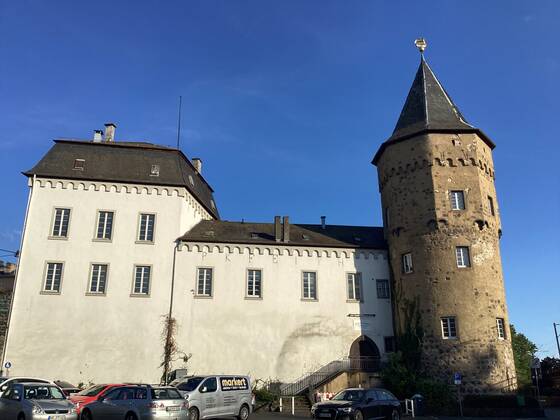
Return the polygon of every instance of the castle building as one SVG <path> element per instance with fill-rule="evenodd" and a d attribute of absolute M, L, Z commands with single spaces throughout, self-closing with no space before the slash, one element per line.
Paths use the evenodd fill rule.
<path fill-rule="evenodd" d="M 277 215 L 271 223 L 221 221 L 211 188 L 202 175 L 202 160 L 187 158 L 180 150 L 137 141 L 115 141 L 115 124 L 106 124 L 105 136 L 96 131 L 93 141 L 61 138 L 32 169 L 24 173 L 29 179 L 29 198 L 3 362 L 11 362 L 11 375 L 34 375 L 80 382 L 137 381 L 160 381 L 166 315 L 175 319 L 178 355 L 191 355 L 187 366 L 190 373 L 243 374 L 284 383 L 283 391 L 289 395 L 313 390 L 313 378 L 364 386 L 374 383 L 382 363 L 395 348 L 395 338 L 410 327 L 409 314 L 414 313 L 422 328 L 423 368 L 448 383 L 456 371 L 463 372 L 468 392 L 510 390 L 515 380 L 499 251 L 500 226 L 489 137 L 466 122 L 423 59 L 393 135 L 381 145 L 372 163 L 377 164 L 384 215 L 384 227 L 329 225 L 324 218 L 316 225 L 295 224 Z M 172 361 L 173 367 L 182 367 L 178 356 Z"/>

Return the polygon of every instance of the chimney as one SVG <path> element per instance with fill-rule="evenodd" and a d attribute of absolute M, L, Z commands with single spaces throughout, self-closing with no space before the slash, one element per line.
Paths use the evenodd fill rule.
<path fill-rule="evenodd" d="M 281 217 L 279 216 L 275 216 L 274 219 L 274 233 L 276 242 L 280 242 L 281 240 L 282 235 L 281 230 Z"/>
<path fill-rule="evenodd" d="M 326 229 L 326 216 L 321 216 L 321 227 L 322 229 Z"/>
<path fill-rule="evenodd" d="M 94 134 L 93 141 L 97 143 L 102 141 L 103 139 L 103 131 L 101 130 L 94 130 Z"/>
<path fill-rule="evenodd" d="M 288 242 L 290 241 L 290 229 L 289 218 L 288 216 L 284 216 L 283 219 L 283 242 L 287 243 Z"/>
<path fill-rule="evenodd" d="M 201 174 L 202 168 L 202 160 L 199 158 L 192 158 L 192 163 L 197 173 Z"/>
<path fill-rule="evenodd" d="M 112 123 L 106 123 L 105 126 L 105 139 L 103 139 L 107 142 L 114 142 L 115 134 L 116 124 Z"/>

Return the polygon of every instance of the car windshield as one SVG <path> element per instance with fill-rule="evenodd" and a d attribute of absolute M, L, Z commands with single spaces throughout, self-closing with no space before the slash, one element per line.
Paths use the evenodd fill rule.
<path fill-rule="evenodd" d="M 170 388 L 153 388 L 152 391 L 152 399 L 161 400 L 165 400 L 182 399 L 182 397 L 177 390 Z"/>
<path fill-rule="evenodd" d="M 95 396 L 101 392 L 106 386 L 107 385 L 94 385 L 76 394 L 76 395 L 89 397 L 94 396 Z"/>
<path fill-rule="evenodd" d="M 65 397 L 59 388 L 55 386 L 43 385 L 30 385 L 24 387 L 24 399 L 48 400 L 47 399 L 61 400 L 65 399 Z"/>
<path fill-rule="evenodd" d="M 186 381 L 181 383 L 177 386 L 181 391 L 185 391 L 189 392 L 192 391 L 197 388 L 204 378 L 202 377 L 193 377 L 195 378 L 191 378 Z"/>
<path fill-rule="evenodd" d="M 362 400 L 365 394 L 366 393 L 362 390 L 343 390 L 333 397 L 332 400 L 354 401 L 358 401 Z"/>
<path fill-rule="evenodd" d="M 77 387 L 67 382 L 63 381 L 55 381 L 55 384 L 62 388 L 71 388 L 75 389 Z"/>

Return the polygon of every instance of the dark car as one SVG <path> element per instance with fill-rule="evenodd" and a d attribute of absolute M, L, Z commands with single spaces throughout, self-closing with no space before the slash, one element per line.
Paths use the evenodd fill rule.
<path fill-rule="evenodd" d="M 68 382 L 60 380 L 55 380 L 54 383 L 61 388 L 66 396 L 70 396 L 70 394 L 77 393 L 81 391 L 82 391 L 82 389 Z"/>
<path fill-rule="evenodd" d="M 329 401 L 321 402 L 312 406 L 311 413 L 314 419 L 321 420 L 361 420 L 382 419 L 399 420 L 401 413 L 401 407 L 400 403 L 393 394 L 384 389 L 378 388 L 365 389 L 357 388 L 350 388 L 340 392 Z"/>

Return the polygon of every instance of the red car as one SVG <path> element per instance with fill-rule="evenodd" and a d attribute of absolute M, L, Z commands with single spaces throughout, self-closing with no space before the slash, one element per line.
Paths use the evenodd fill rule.
<path fill-rule="evenodd" d="M 75 404 L 78 416 L 80 415 L 82 408 L 91 402 L 96 401 L 99 396 L 103 395 L 112 388 L 116 386 L 121 386 L 124 384 L 100 384 L 98 385 L 93 385 L 78 393 L 71 395 L 69 399 Z"/>

